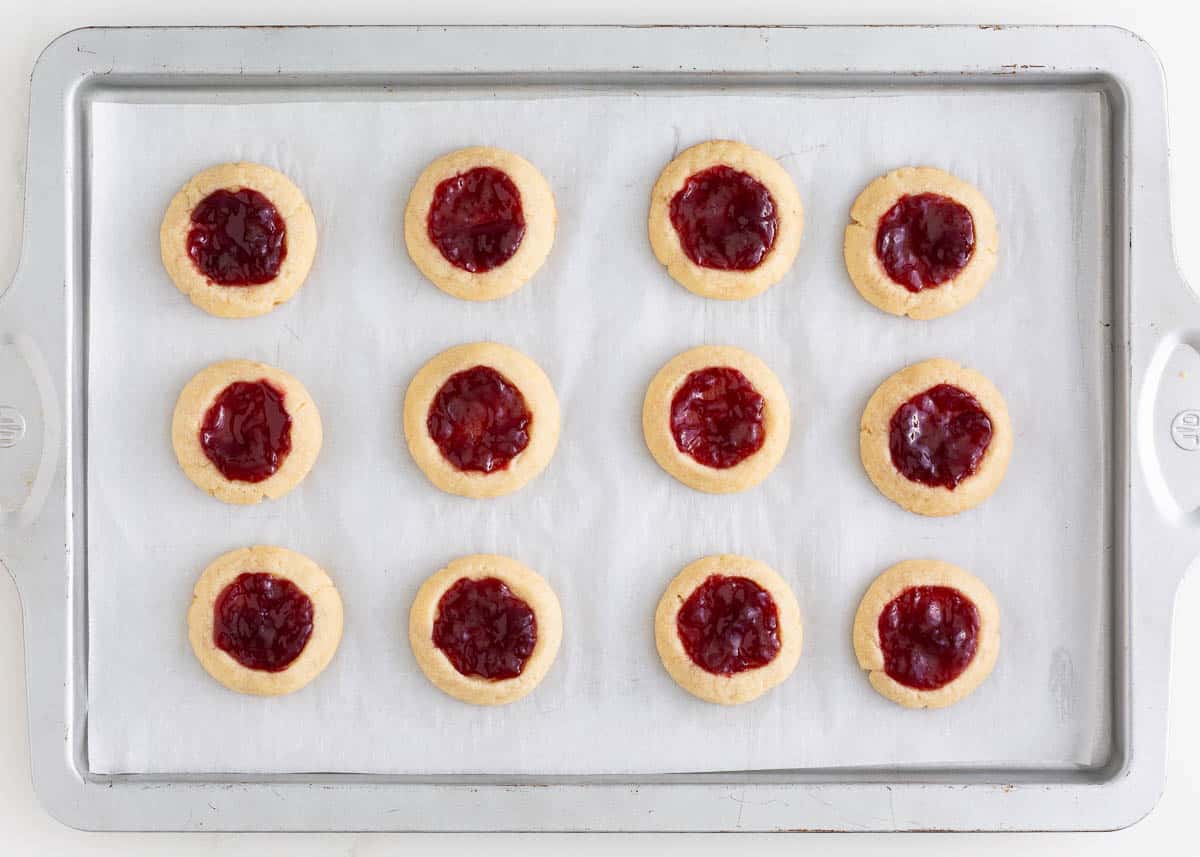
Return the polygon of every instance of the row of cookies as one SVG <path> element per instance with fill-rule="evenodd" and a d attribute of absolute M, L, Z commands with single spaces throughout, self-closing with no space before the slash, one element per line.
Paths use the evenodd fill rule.
<path fill-rule="evenodd" d="M 284 548 L 259 546 L 227 552 L 208 566 L 197 582 L 188 614 L 189 636 L 195 656 L 210 675 L 231 690 L 272 697 L 297 691 L 317 677 L 334 658 L 343 630 L 343 604 L 329 575 L 309 558 Z M 416 663 L 435 687 L 464 702 L 489 706 L 514 702 L 535 690 L 555 661 L 563 634 L 562 610 L 554 591 L 540 575 L 510 557 L 472 554 L 455 560 L 422 583 L 409 610 L 409 640 Z M 663 666 L 680 687 L 708 702 L 730 705 L 753 701 L 791 676 L 804 646 L 800 608 L 786 580 L 763 562 L 735 555 L 713 555 L 688 564 L 667 586 L 654 613 L 655 643 Z M 991 672 L 999 651 L 999 612 L 987 586 L 962 569 L 942 561 L 905 561 L 889 568 L 872 583 L 859 604 L 852 630 L 853 649 L 872 686 L 884 697 L 909 708 L 943 708 L 970 694 Z"/>
<path fill-rule="evenodd" d="M 785 169 L 767 155 L 741 143 L 712 141 L 684 150 L 664 169 L 652 191 L 649 224 L 653 250 L 675 278 L 698 294 L 726 298 L 747 297 L 778 281 L 793 263 L 804 223 L 799 197 Z M 177 285 L 196 302 L 220 316 L 264 313 L 296 291 L 311 265 L 316 245 L 315 217 L 300 191 L 281 173 L 255 165 L 230 163 L 201 172 L 174 197 L 159 233 L 163 260 Z M 439 488 L 467 496 L 494 496 L 514 490 L 547 464 L 557 438 L 557 403 L 546 375 L 524 356 L 492 345 L 488 356 L 475 356 L 472 346 L 438 355 L 415 379 L 406 398 L 405 430 L 413 456 Z M 439 287 L 460 297 L 483 300 L 509 293 L 528 279 L 551 251 L 556 215 L 550 186 L 532 165 L 512 153 L 477 146 L 439 158 L 422 173 L 410 195 L 405 221 L 406 246 L 420 269 Z M 944 314 L 974 296 L 996 265 L 996 218 L 978 190 L 938 170 L 905 168 L 873 181 L 853 205 L 844 248 L 849 272 L 862 294 L 887 310 L 920 318 Z M 879 489 L 904 506 L 926 514 L 950 514 L 977 504 L 997 487 L 1012 443 L 1004 401 L 986 379 L 949 361 L 927 361 L 890 380 L 872 401 L 859 428 L 864 465 Z M 652 382 L 642 415 L 647 443 L 659 464 L 693 488 L 721 492 L 745 490 L 770 474 L 787 444 L 789 409 L 781 386 L 764 364 L 739 349 L 698 348 L 677 357 Z M 275 496 L 293 485 L 316 448 L 310 437 L 280 478 L 265 481 L 258 496 Z M 206 470 L 187 432 L 175 436 L 181 460 Z M 488 427 L 486 449 L 467 449 L 482 416 Z M 198 474 L 202 487 L 218 494 L 223 483 L 211 471 Z M 234 502 L 254 501 L 255 490 L 242 487 L 228 493 Z M 184 409 L 186 430 L 200 417 L 193 407 Z M 470 413 L 471 419 L 455 422 L 454 413 Z"/>
<path fill-rule="evenodd" d="M 546 465 L 557 438 L 557 406 L 549 381 L 533 362 L 505 346 L 483 343 L 445 351 L 417 373 L 406 397 L 405 422 L 413 455 L 433 481 L 446 490 L 483 496 L 492 485 L 511 491 Z M 193 647 L 212 674 L 232 687 L 270 694 L 296 688 L 328 663 L 340 634 L 341 606 L 331 583 L 308 562 L 293 576 L 287 554 L 250 552 L 221 558 L 198 584 L 191 619 Z M 985 379 L 944 360 L 898 372 L 877 391 L 864 411 L 863 462 L 882 490 L 899 485 L 893 499 L 930 514 L 947 512 L 952 504 L 988 495 L 1002 475 L 1011 441 L 1007 423 L 980 422 L 979 413 L 963 408 L 966 386 L 986 402 L 991 416 L 1003 413 L 1003 402 Z M 798 658 L 802 631 L 794 598 L 775 572 L 742 557 L 717 557 L 684 571 L 660 602 L 656 633 L 662 660 L 675 679 L 702 698 L 728 703 L 747 701 L 787 677 Z M 180 463 L 195 482 L 223 500 L 247 502 L 284 493 L 304 476 L 320 449 L 321 427 L 317 407 L 299 382 L 277 369 L 246 361 L 231 361 L 204 369 L 183 389 L 176 410 L 172 433 Z M 876 689 L 903 704 L 925 707 L 949 704 L 971 690 L 991 669 L 998 641 L 998 612 L 983 583 L 944 563 L 908 564 L 869 592 L 855 629 L 856 650 Z M 463 699 L 498 702 L 528 692 L 548 667 L 562 624 L 554 595 L 499 560 L 489 559 L 486 576 L 476 579 L 457 566 L 441 575 L 414 607 L 411 639 L 419 661 L 434 683 Z M 666 396 L 661 371 L 646 394 L 647 440 L 662 465 L 687 483 L 720 490 L 725 471 L 753 475 L 757 455 L 780 455 L 787 436 L 787 400 L 771 372 L 746 353 L 727 348 L 680 355 L 668 364 Z M 924 485 L 908 475 L 913 466 L 960 467 L 982 448 L 964 491 Z M 941 442 L 886 459 L 877 435 L 912 437 L 915 426 L 928 421 L 940 414 L 958 414 L 949 424 L 936 419 L 921 429 Z M 504 629 L 525 628 L 525 636 L 488 636 L 500 615 Z M 453 653 L 471 641 L 501 654 Z M 547 605 L 541 621 L 532 603 Z M 770 468 L 758 459 L 759 479 Z M 886 422 L 887 432 L 865 429 Z M 731 463 L 752 443 L 750 455 Z M 314 633 L 321 615 L 325 632 Z"/>
<path fill-rule="evenodd" d="M 434 485 L 451 494 L 479 498 L 500 496 L 518 490 L 547 466 L 558 444 L 560 413 L 552 382 L 533 360 L 508 346 L 483 341 L 446 350 L 427 362 L 410 381 L 404 400 L 404 430 L 411 456 Z M 996 490 L 1006 471 L 1012 447 L 1012 432 L 1003 396 L 982 373 L 936 358 L 905 368 L 882 383 L 865 406 L 860 425 L 860 455 L 867 474 L 882 493 L 906 509 L 925 515 L 950 515 L 976 506 Z M 763 481 L 779 463 L 789 442 L 791 414 L 784 387 L 767 365 L 749 352 L 730 346 L 702 346 L 674 356 L 650 381 L 643 403 L 643 435 L 650 452 L 664 470 L 689 487 L 712 493 L 743 491 Z M 244 360 L 215 363 L 195 375 L 180 392 L 172 422 L 172 441 L 180 467 L 197 486 L 226 503 L 247 504 L 280 497 L 299 484 L 313 466 L 323 441 L 320 411 L 302 382 L 279 368 Z"/>
<path fill-rule="evenodd" d="M 653 250 L 675 278 L 692 290 L 712 297 L 737 298 L 759 292 L 782 277 L 795 259 L 804 222 L 800 199 L 785 169 L 767 155 L 741 143 L 710 141 L 683 151 L 665 168 L 652 192 L 649 222 Z M 176 284 L 202 306 L 219 315 L 256 315 L 287 299 L 301 284 L 315 255 L 316 221 L 302 194 L 285 176 L 264 166 L 229 164 L 203 171 L 172 200 L 160 232 L 161 255 Z M 406 396 L 405 431 L 413 456 L 439 488 L 467 496 L 494 496 L 514 490 L 546 465 L 557 441 L 557 403 L 545 374 L 523 355 L 494 346 L 476 346 L 441 354 L 419 373 Z M 904 506 L 926 514 L 950 514 L 977 504 L 997 487 L 1012 443 L 1004 401 L 986 379 L 949 361 L 927 361 L 888 381 L 869 405 L 859 430 L 864 464 L 879 489 Z M 551 189 L 532 164 L 498 149 L 471 148 L 439 158 L 422 173 L 410 196 L 405 222 L 406 243 L 415 262 L 439 287 L 462 298 L 490 299 L 518 288 L 543 263 L 553 241 L 555 211 Z M 848 269 L 863 295 L 888 310 L 920 318 L 944 314 L 974 296 L 992 271 L 996 257 L 996 219 L 979 191 L 941 171 L 901 169 L 871 183 L 853 206 L 844 246 Z M 766 478 L 787 446 L 789 411 L 781 385 L 762 363 L 739 349 L 698 348 L 679 356 L 660 371 L 647 394 L 643 420 L 647 443 L 661 466 L 695 489 L 720 492 L 743 490 Z M 311 432 L 283 475 L 262 485 L 258 496 L 279 496 L 310 466 L 320 437 Z M 206 471 L 187 430 L 175 439 L 181 463 Z M 209 470 L 196 480 L 216 494 L 224 484 Z M 255 490 L 240 486 L 228 499 L 253 502 Z M 181 426 L 189 429 L 202 415 L 188 406 Z M 485 427 L 483 450 L 472 438 Z"/>
<path fill-rule="evenodd" d="M 743 143 L 718 140 L 694 145 L 673 158 L 652 188 L 648 224 L 650 247 L 671 276 L 691 291 L 708 298 L 742 300 L 761 293 L 787 275 L 799 251 L 804 222 L 801 198 L 789 174 L 774 158 Z M 286 175 L 260 164 L 234 163 L 208 168 L 190 179 L 171 201 L 160 227 L 160 250 L 165 267 L 177 287 L 203 309 L 222 317 L 257 316 L 288 300 L 304 282 L 317 251 L 316 219 L 302 192 Z M 932 319 L 952 312 L 976 297 L 995 267 L 998 239 L 995 215 L 985 197 L 968 183 L 940 169 L 905 167 L 872 181 L 853 203 L 842 249 L 851 281 L 868 301 L 889 313 Z M 532 164 L 514 153 L 490 147 L 470 147 L 437 158 L 417 178 L 405 209 L 404 236 L 410 257 L 421 272 L 444 292 L 469 301 L 493 300 L 515 292 L 544 264 L 553 244 L 557 219 L 554 197 L 548 182 Z"/>

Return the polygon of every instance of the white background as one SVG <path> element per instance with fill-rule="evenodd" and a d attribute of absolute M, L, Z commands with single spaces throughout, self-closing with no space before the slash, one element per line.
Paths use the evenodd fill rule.
<path fill-rule="evenodd" d="M 1158 50 L 1166 69 L 1172 138 L 1174 209 L 1181 267 L 1190 280 L 1200 284 L 1200 249 L 1186 239 L 1200 228 L 1200 219 L 1183 200 L 1194 200 L 1200 188 L 1200 123 L 1190 84 L 1200 79 L 1194 27 L 1200 15 L 1166 2 L 1132 4 L 1046 0 L 1036 3 L 832 3 L 764 2 L 733 4 L 706 0 L 576 4 L 559 9 L 550 1 L 511 2 L 509 6 L 445 1 L 400 5 L 342 0 L 336 4 L 302 2 L 199 0 L 176 4 L 127 0 L 89 9 L 62 0 L 0 1 L 0 221 L 0 281 L 6 281 L 16 268 L 19 247 L 28 105 L 28 74 L 40 49 L 59 32 L 87 24 L 428 23 L 1106 23 L 1134 28 Z M 810 847 L 820 853 L 1047 853 L 1125 854 L 1135 849 L 1153 849 L 1162 854 L 1200 854 L 1192 817 L 1200 799 L 1200 741 L 1193 727 L 1200 722 L 1200 695 L 1189 656 L 1200 650 L 1200 586 L 1193 579 L 1181 589 L 1177 611 L 1167 787 L 1161 804 L 1150 817 L 1130 830 L 1114 834 L 986 836 L 924 835 L 700 837 L 662 836 L 510 836 L 494 837 L 351 835 L 84 834 L 68 830 L 49 818 L 37 803 L 30 784 L 19 605 L 11 581 L 0 580 L 0 754 L 0 850 L 6 854 L 385 854 L 407 849 L 417 853 L 560 853 L 567 848 L 581 853 L 711 854 L 754 850 L 758 854 L 791 853 Z"/>

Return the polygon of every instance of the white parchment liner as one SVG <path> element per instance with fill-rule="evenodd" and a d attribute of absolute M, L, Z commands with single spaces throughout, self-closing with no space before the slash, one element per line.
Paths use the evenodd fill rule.
<path fill-rule="evenodd" d="M 764 769 L 824 766 L 1095 764 L 1108 743 L 1108 580 L 1105 532 L 1109 349 L 1105 239 L 1105 114 L 1097 94 L 1008 89 L 929 93 L 814 92 L 570 93 L 509 99 L 394 94 L 378 101 L 257 104 L 95 104 L 91 119 L 88 337 L 88 758 L 94 772 L 280 772 L 284 771 L 578 773 Z M 660 169 L 679 148 L 714 136 L 744 140 L 778 157 L 798 184 L 808 221 L 797 263 L 783 282 L 748 303 L 704 301 L 670 281 L 652 256 L 645 233 L 648 193 Z M 429 485 L 406 453 L 400 426 L 402 393 L 415 370 L 439 349 L 483 338 L 508 343 L 539 361 L 554 382 L 563 408 L 562 442 L 546 473 L 514 496 L 479 502 L 443 495 Z M 311 278 L 290 304 L 256 320 L 210 318 L 173 289 L 158 259 L 157 224 L 173 192 L 199 168 L 243 158 L 284 169 L 310 198 L 321 240 Z M 946 356 L 983 370 L 1006 395 L 1017 436 L 1009 478 L 987 505 L 957 518 L 931 521 L 903 512 L 874 492 L 857 459 L 858 414 L 874 387 L 896 368 L 926 357 Z M 996 206 L 1001 232 L 1000 266 L 975 303 L 947 319 L 919 323 L 884 315 L 860 299 L 845 275 L 840 246 L 851 200 L 872 177 L 903 164 L 936 164 L 978 185 Z M 306 552 L 330 572 L 345 599 L 345 639 L 329 669 L 306 690 L 278 700 L 241 697 L 212 682 L 191 655 L 184 620 L 195 577 L 220 552 L 259 542 Z M 407 258 L 401 235 L 402 208 L 414 178 L 434 156 L 474 143 L 517 150 L 543 170 L 558 200 L 559 234 L 547 265 L 521 292 L 500 302 L 476 305 L 449 298 L 423 279 Z M 478 551 L 506 553 L 540 571 L 559 593 L 566 631 L 557 665 L 531 698 L 498 710 L 469 707 L 439 693 L 419 674 L 406 641 L 407 608 L 420 582 L 452 557 Z M 853 610 L 870 579 L 894 561 L 927 555 L 960 563 L 993 588 L 1003 612 L 1003 646 L 995 674 L 972 698 L 945 712 L 906 712 L 875 695 L 856 666 L 849 639 Z M 754 704 L 726 710 L 679 691 L 657 662 L 652 633 L 653 608 L 666 582 L 687 562 L 711 552 L 742 552 L 773 565 L 796 591 L 806 624 L 805 652 L 792 679 Z M 676 352 L 701 343 L 734 343 L 761 355 L 781 378 L 794 410 L 792 442 L 778 470 L 761 488 L 736 496 L 702 496 L 659 471 L 642 443 L 639 418 L 643 389 L 659 366 Z M 250 508 L 226 506 L 197 491 L 176 467 L 167 431 L 177 392 L 197 369 L 235 356 L 267 361 L 299 376 L 324 414 L 325 446 L 305 484 L 281 501 Z"/>

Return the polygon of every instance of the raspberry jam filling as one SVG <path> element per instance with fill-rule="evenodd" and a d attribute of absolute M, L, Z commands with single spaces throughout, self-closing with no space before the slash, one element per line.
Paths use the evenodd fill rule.
<path fill-rule="evenodd" d="M 690 176 L 670 202 L 670 218 L 688 258 L 698 266 L 720 270 L 748 271 L 757 267 L 772 249 L 778 228 L 778 217 L 775 202 L 767 188 L 753 176 L 724 165 L 717 165 Z"/>
<path fill-rule="evenodd" d="M 970 210 L 952 198 L 932 193 L 922 193 L 915 195 L 904 195 L 880 218 L 876 239 L 876 254 L 891 280 L 916 294 L 924 289 L 934 288 L 958 275 L 970 261 L 975 245 L 974 223 Z"/>
<path fill-rule="evenodd" d="M 513 593 L 504 582 L 495 578 L 472 579 L 462 578 L 452 585 L 439 600 L 432 636 L 434 645 L 443 652 L 460 674 L 492 680 L 512 679 L 520 675 L 535 648 L 537 640 L 536 616 L 528 604 Z"/>
<path fill-rule="evenodd" d="M 506 173 L 491 167 L 477 167 L 444 180 L 436 187 L 427 220 L 427 235 L 448 262 L 471 273 L 482 273 L 502 265 L 516 253 L 526 231 L 520 193 L 516 185 Z"/>
<path fill-rule="evenodd" d="M 953 681 L 966 669 L 975 655 L 980 621 L 978 611 L 973 602 L 957 589 L 943 586 L 917 586 L 906 590 L 885 606 L 877 622 L 886 674 L 899 683 L 920 690 L 935 690 Z"/>
<path fill-rule="evenodd" d="M 205 415 L 199 431 L 199 441 L 206 456 L 227 479 L 254 483 L 263 481 L 276 472 L 291 449 L 291 418 L 284 405 L 284 393 L 265 380 L 232 382 L 219 393 Z"/>
<path fill-rule="evenodd" d="M 287 254 L 286 223 L 269 199 L 253 189 L 242 188 L 237 190 L 220 189 L 211 193 L 198 204 L 191 214 L 191 227 L 187 237 L 187 252 L 199 271 L 212 283 L 227 286 L 247 286 L 263 284 L 275 278 Z"/>
<path fill-rule="evenodd" d="M 246 668 L 272 672 L 283 671 L 300 655 L 312 634 L 314 609 L 311 599 L 290 580 L 262 572 L 241 574 L 221 591 L 214 605 L 214 643 Z"/>
<path fill-rule="evenodd" d="M 440 388 L 434 398 L 427 417 L 427 429 L 444 457 L 459 470 L 489 473 L 507 468 L 511 460 L 529 445 L 532 415 L 520 390 L 496 370 L 481 365 L 453 374 Z"/>
<path fill-rule="evenodd" d="M 770 593 L 748 578 L 711 575 L 692 592 L 677 613 L 677 632 L 687 654 L 696 665 L 711 673 L 727 676 L 766 665 L 775 658 L 781 647 L 777 607 Z"/>
<path fill-rule="evenodd" d="M 700 464 L 719 469 L 732 467 L 761 449 L 765 441 L 764 418 L 765 399 L 739 370 L 729 367 L 710 367 L 690 373 L 673 397 L 670 416 L 670 427 L 678 449 L 690 456 Z"/>
<path fill-rule="evenodd" d="M 913 397 L 900 406 L 891 417 L 889 431 L 889 446 L 892 463 L 907 479 L 933 487 L 942 487 L 952 490 L 964 479 L 974 474 L 991 441 L 993 429 L 991 419 L 980 404 L 970 393 L 949 384 L 940 384 Z"/>

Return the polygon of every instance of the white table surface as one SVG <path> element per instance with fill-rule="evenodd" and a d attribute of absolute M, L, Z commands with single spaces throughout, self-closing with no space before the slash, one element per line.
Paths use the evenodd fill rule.
<path fill-rule="evenodd" d="M 1117 24 L 1136 31 L 1156 48 L 1166 70 L 1171 131 L 1174 226 L 1181 270 L 1192 283 L 1200 286 L 1200 216 L 1192 202 L 1200 192 L 1200 115 L 1192 88 L 1200 79 L 1200 59 L 1195 28 L 1200 16 L 1192 4 L 1168 0 L 956 0 L 895 0 L 807 0 L 566 0 L 509 0 L 508 4 L 467 0 L 337 0 L 116 0 L 91 4 L 77 0 L 0 0 L 0 279 L 8 282 L 18 262 L 22 214 L 30 71 L 41 48 L 59 33 L 83 25 L 513 23 L 974 23 Z M 957 854 L 1121 854 L 1200 855 L 1194 831 L 1200 796 L 1200 692 L 1193 660 L 1200 652 L 1200 583 L 1194 573 L 1181 587 L 1175 618 L 1168 771 L 1165 792 L 1155 812 L 1131 829 L 1111 834 L 950 835 L 946 834 L 685 836 L 675 835 L 545 835 L 233 834 L 91 834 L 70 830 L 49 817 L 34 797 L 30 777 L 20 608 L 12 581 L 0 574 L 0 851 L 6 855 L 265 855 L 382 855 L 403 851 L 420 854 L 582 854 L 725 854 L 731 851 L 763 855 L 788 853 L 922 855 Z"/>

